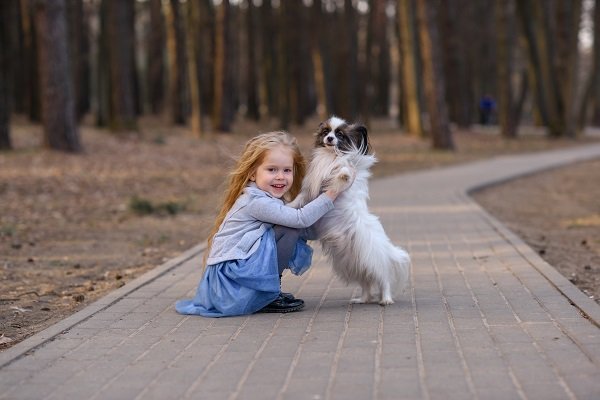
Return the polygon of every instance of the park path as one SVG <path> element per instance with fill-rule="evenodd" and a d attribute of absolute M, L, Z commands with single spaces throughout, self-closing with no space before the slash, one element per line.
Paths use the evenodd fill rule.
<path fill-rule="evenodd" d="M 198 281 L 202 245 L 192 249 L 43 332 L 0 354 L 0 399 L 436 399 L 600 399 L 600 307 L 547 265 L 534 251 L 468 197 L 469 190 L 517 176 L 600 156 L 600 144 L 530 155 L 505 156 L 465 165 L 407 174 L 373 181 L 371 207 L 382 221 L 392 241 L 407 248 L 413 259 L 412 288 L 392 306 L 350 305 L 347 301 L 358 292 L 335 279 L 319 251 L 315 251 L 315 265 L 302 277 L 285 276 L 284 288 L 307 301 L 304 311 L 287 315 L 261 314 L 235 318 L 213 319 L 176 315 L 172 304 L 178 299 L 192 296 Z"/>

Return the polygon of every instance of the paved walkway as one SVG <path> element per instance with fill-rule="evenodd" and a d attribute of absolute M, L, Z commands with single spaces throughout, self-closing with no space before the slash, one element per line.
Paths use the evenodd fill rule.
<path fill-rule="evenodd" d="M 409 249 L 413 259 L 412 289 L 393 306 L 351 305 L 347 302 L 358 291 L 337 281 L 317 251 L 313 268 L 302 277 L 285 276 L 283 287 L 306 300 L 304 311 L 287 315 L 263 314 L 218 320 L 176 315 L 172 304 L 179 298 L 192 296 L 199 278 L 200 245 L 41 333 L 0 354 L 0 399 L 473 399 L 600 399 L 600 307 L 560 276 L 533 251 L 468 197 L 467 192 L 476 187 L 544 169 L 600 156 L 600 144 L 582 148 L 525 156 L 503 157 L 462 166 L 419 172 L 373 181 L 371 207 L 381 218 L 391 239 Z"/>

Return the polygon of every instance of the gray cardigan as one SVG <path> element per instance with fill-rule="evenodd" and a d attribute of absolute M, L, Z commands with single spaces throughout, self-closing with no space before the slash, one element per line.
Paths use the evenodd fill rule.
<path fill-rule="evenodd" d="M 327 195 L 322 194 L 299 210 L 285 205 L 283 201 L 272 196 L 259 188 L 252 182 L 244 189 L 244 193 L 238 198 L 226 216 L 218 231 L 214 236 L 207 263 L 211 265 L 230 260 L 241 259 L 247 259 L 259 248 L 260 239 L 267 230 L 274 225 L 279 225 L 294 228 L 308 228 L 334 207 L 333 203 Z"/>

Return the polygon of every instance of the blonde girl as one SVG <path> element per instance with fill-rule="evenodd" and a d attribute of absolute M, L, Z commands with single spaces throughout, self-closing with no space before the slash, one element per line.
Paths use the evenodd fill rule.
<path fill-rule="evenodd" d="M 219 317 L 250 314 L 256 312 L 288 312 L 300 310 L 305 303 L 288 293 L 280 293 L 281 272 L 287 267 L 298 276 L 310 266 L 313 251 L 306 243 L 306 239 L 314 239 L 309 228 L 334 206 L 333 202 L 339 193 L 349 187 L 353 179 L 353 171 L 340 171 L 338 175 L 319 197 L 299 210 L 285 205 L 299 193 L 306 165 L 295 139 L 285 132 L 271 132 L 259 135 L 248 141 L 235 168 L 231 173 L 223 204 L 208 239 L 207 255 L 204 262 L 206 266 L 194 299 L 177 301 L 176 310 L 182 314 L 192 314 L 210 317 Z"/>

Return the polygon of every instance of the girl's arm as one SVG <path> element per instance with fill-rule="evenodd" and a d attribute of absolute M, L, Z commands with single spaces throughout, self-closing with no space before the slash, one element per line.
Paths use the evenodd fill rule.
<path fill-rule="evenodd" d="M 296 209 L 283 204 L 279 200 L 267 197 L 256 199 L 248 204 L 247 209 L 250 215 L 258 220 L 263 222 L 295 228 L 306 228 L 312 225 L 326 213 L 334 208 L 333 201 L 331 197 L 332 193 L 328 194 L 326 192 L 317 197 L 317 198 L 300 209 Z"/>

